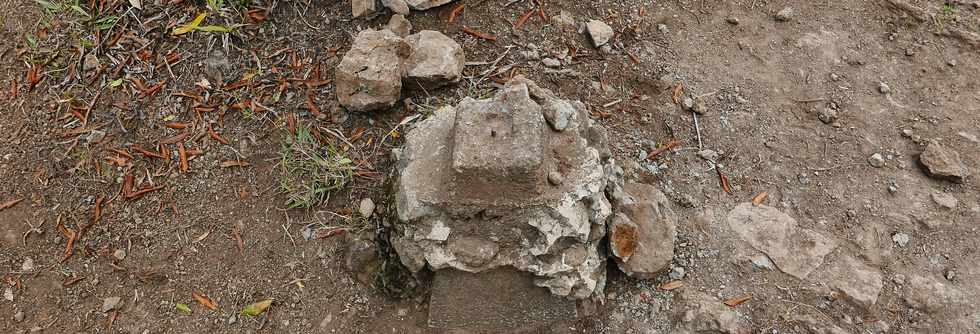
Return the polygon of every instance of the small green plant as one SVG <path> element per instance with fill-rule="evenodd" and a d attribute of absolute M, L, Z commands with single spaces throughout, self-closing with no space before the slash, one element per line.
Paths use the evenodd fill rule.
<path fill-rule="evenodd" d="M 330 195 L 334 192 L 342 189 L 352 181 L 355 166 L 352 160 L 346 156 L 344 152 L 331 145 L 322 145 L 311 133 L 310 129 L 304 126 L 297 125 L 295 135 L 286 133 L 282 144 L 280 165 L 282 174 L 280 181 L 280 189 L 287 197 L 286 204 L 288 208 L 312 208 L 328 200 Z"/>
<path fill-rule="evenodd" d="M 209 8 L 213 11 L 220 11 L 224 6 L 224 0 L 207 0 L 207 4 Z"/>
<path fill-rule="evenodd" d="M 945 3 L 942 8 L 942 9 L 943 14 L 950 15 L 948 14 L 953 14 L 954 10 L 955 9 L 953 5 L 949 3 Z"/>

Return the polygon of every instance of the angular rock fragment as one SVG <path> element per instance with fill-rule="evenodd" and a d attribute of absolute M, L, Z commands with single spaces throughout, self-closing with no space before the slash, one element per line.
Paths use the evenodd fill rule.
<path fill-rule="evenodd" d="M 447 4 L 454 0 L 406 0 L 407 3 L 412 9 L 420 11 Z"/>
<path fill-rule="evenodd" d="M 825 283 L 832 289 L 841 293 L 858 306 L 867 310 L 874 306 L 883 287 L 883 276 L 880 270 L 870 267 L 851 255 L 847 254 L 841 254 L 832 261 L 820 269 L 814 281 Z"/>
<path fill-rule="evenodd" d="M 823 262 L 824 256 L 833 251 L 837 244 L 834 240 L 813 231 L 799 228 L 795 219 L 781 212 L 775 208 L 763 205 L 756 206 L 751 203 L 744 203 L 735 207 L 728 215 L 726 219 L 729 226 L 736 234 L 754 248 L 768 255 L 780 270 L 800 279 L 804 279 Z"/>
<path fill-rule="evenodd" d="M 350 235 L 345 256 L 345 264 L 346 268 L 353 276 L 360 283 L 368 286 L 372 285 L 377 274 L 380 269 L 380 265 L 377 248 L 373 236 L 366 233 Z"/>
<path fill-rule="evenodd" d="M 667 268 L 673 258 L 674 241 L 676 237 L 676 230 L 674 213 L 669 207 L 668 200 L 665 195 L 654 187 L 643 184 L 627 184 L 624 188 L 631 198 L 617 208 L 621 212 L 616 214 L 610 221 L 608 234 L 610 238 L 610 248 L 619 267 L 623 272 L 633 277 L 648 279 Z"/>
<path fill-rule="evenodd" d="M 405 64 L 406 68 L 405 77 L 409 82 L 404 83 L 412 89 L 418 83 L 428 88 L 457 82 L 461 78 L 465 62 L 464 54 L 461 46 L 452 39 L 437 31 L 423 30 L 418 33 L 410 35 L 406 38 L 406 42 L 411 46 L 412 52 Z"/>
<path fill-rule="evenodd" d="M 535 285 L 546 288 L 554 295 L 577 299 L 600 295 L 605 283 L 605 255 L 601 244 L 606 222 L 612 211 L 604 192 L 608 182 L 606 170 L 612 168 L 613 160 L 600 158 L 600 150 L 589 137 L 595 127 L 583 109 L 572 109 L 582 113 L 571 117 L 564 131 L 552 131 L 545 125 L 544 106 L 566 103 L 523 77 L 516 77 L 490 99 L 478 100 L 466 97 L 458 106 L 441 108 L 406 134 L 406 145 L 399 156 L 396 200 L 399 223 L 392 235 L 392 243 L 402 261 L 412 272 L 428 268 L 435 271 L 452 270 L 482 274 L 505 266 L 529 273 Z M 548 175 L 556 170 L 563 176 L 562 182 L 549 182 Z"/>
<path fill-rule="evenodd" d="M 956 151 L 949 149 L 937 142 L 931 142 L 920 156 L 920 162 L 925 168 L 926 173 L 935 178 L 946 180 L 957 183 L 963 183 L 966 178 L 970 174 L 968 169 L 961 160 L 959 155 Z"/>
<path fill-rule="evenodd" d="M 391 10 L 397 14 L 403 15 L 407 15 L 411 12 L 408 3 L 404 0 L 381 0 L 382 5 Z"/>
<path fill-rule="evenodd" d="M 685 288 L 679 296 L 680 304 L 676 309 L 674 329 L 671 333 L 684 334 L 719 333 L 726 334 L 745 334 L 750 333 L 750 327 L 745 321 L 741 320 L 736 312 L 719 300 L 700 292 Z"/>
<path fill-rule="evenodd" d="M 932 277 L 917 275 L 911 275 L 904 295 L 904 299 L 907 304 L 913 308 L 928 313 L 933 314 L 945 311 L 949 311 L 963 306 L 967 300 L 966 296 L 958 289 L 950 285 Z"/>
<path fill-rule="evenodd" d="M 350 50 L 345 55 L 336 69 L 336 90 L 339 102 L 347 109 L 360 112 L 378 110 L 392 107 L 400 97 L 402 85 L 401 80 L 403 61 L 410 53 L 410 46 L 399 37 L 389 30 L 378 30 L 366 29 L 357 35 Z"/>
<path fill-rule="evenodd" d="M 386 29 L 391 31 L 397 35 L 401 37 L 406 37 L 410 34 L 412 29 L 412 25 L 403 15 L 399 14 L 394 14 L 389 20 L 386 26 Z"/>
<path fill-rule="evenodd" d="M 375 13 L 377 10 L 377 0 L 351 0 L 352 16 L 355 18 L 366 16 Z"/>
<path fill-rule="evenodd" d="M 601 21 L 597 20 L 590 20 L 586 25 L 586 29 L 592 42 L 595 47 L 600 47 L 608 43 L 613 36 L 614 32 L 612 28 L 607 24 Z"/>

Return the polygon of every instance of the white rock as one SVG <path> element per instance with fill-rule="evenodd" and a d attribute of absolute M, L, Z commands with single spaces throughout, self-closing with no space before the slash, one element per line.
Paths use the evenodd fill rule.
<path fill-rule="evenodd" d="M 600 47 L 608 43 L 613 36 L 614 32 L 612 28 L 607 24 L 601 21 L 597 20 L 590 20 L 586 25 L 586 29 L 595 47 Z"/>
<path fill-rule="evenodd" d="M 883 156 L 879 153 L 875 153 L 868 158 L 868 162 L 871 166 L 876 168 L 880 168 L 884 167 L 885 163 L 885 160 Z"/>
<path fill-rule="evenodd" d="M 401 76 L 404 60 L 410 53 L 410 47 L 402 38 L 387 30 L 378 31 L 366 29 L 356 36 L 350 51 L 346 53 L 335 71 L 336 92 L 340 104 L 351 111 L 370 111 L 390 108 L 398 101 L 402 89 Z"/>
<path fill-rule="evenodd" d="M 375 204 L 371 198 L 365 198 L 360 201 L 359 206 L 359 212 L 361 216 L 365 218 L 369 218 L 373 215 L 375 208 Z"/>
<path fill-rule="evenodd" d="M 791 20 L 795 14 L 795 10 L 791 7 L 786 7 L 776 13 L 775 18 L 778 21 L 783 21 L 783 22 Z"/>

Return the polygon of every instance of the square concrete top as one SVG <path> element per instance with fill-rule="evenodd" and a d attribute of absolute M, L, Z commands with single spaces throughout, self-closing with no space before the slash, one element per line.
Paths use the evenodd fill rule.
<path fill-rule="evenodd" d="M 516 182 L 533 182 L 534 174 L 542 164 L 544 119 L 540 106 L 531 99 L 526 85 L 520 84 L 507 87 L 498 92 L 494 99 L 482 100 L 465 99 L 459 104 L 455 121 L 453 156 L 453 168 L 464 177 L 478 178 L 487 181 Z"/>

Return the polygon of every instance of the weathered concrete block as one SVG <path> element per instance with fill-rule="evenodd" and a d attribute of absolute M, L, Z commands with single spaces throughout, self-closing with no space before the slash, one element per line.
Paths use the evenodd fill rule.
<path fill-rule="evenodd" d="M 442 270 L 435 273 L 429 305 L 429 326 L 439 328 L 496 331 L 531 327 L 574 318 L 577 314 L 575 302 L 552 295 L 547 289 L 535 286 L 532 275 L 509 268 L 501 268 L 477 274 L 468 273 L 454 270 Z"/>

